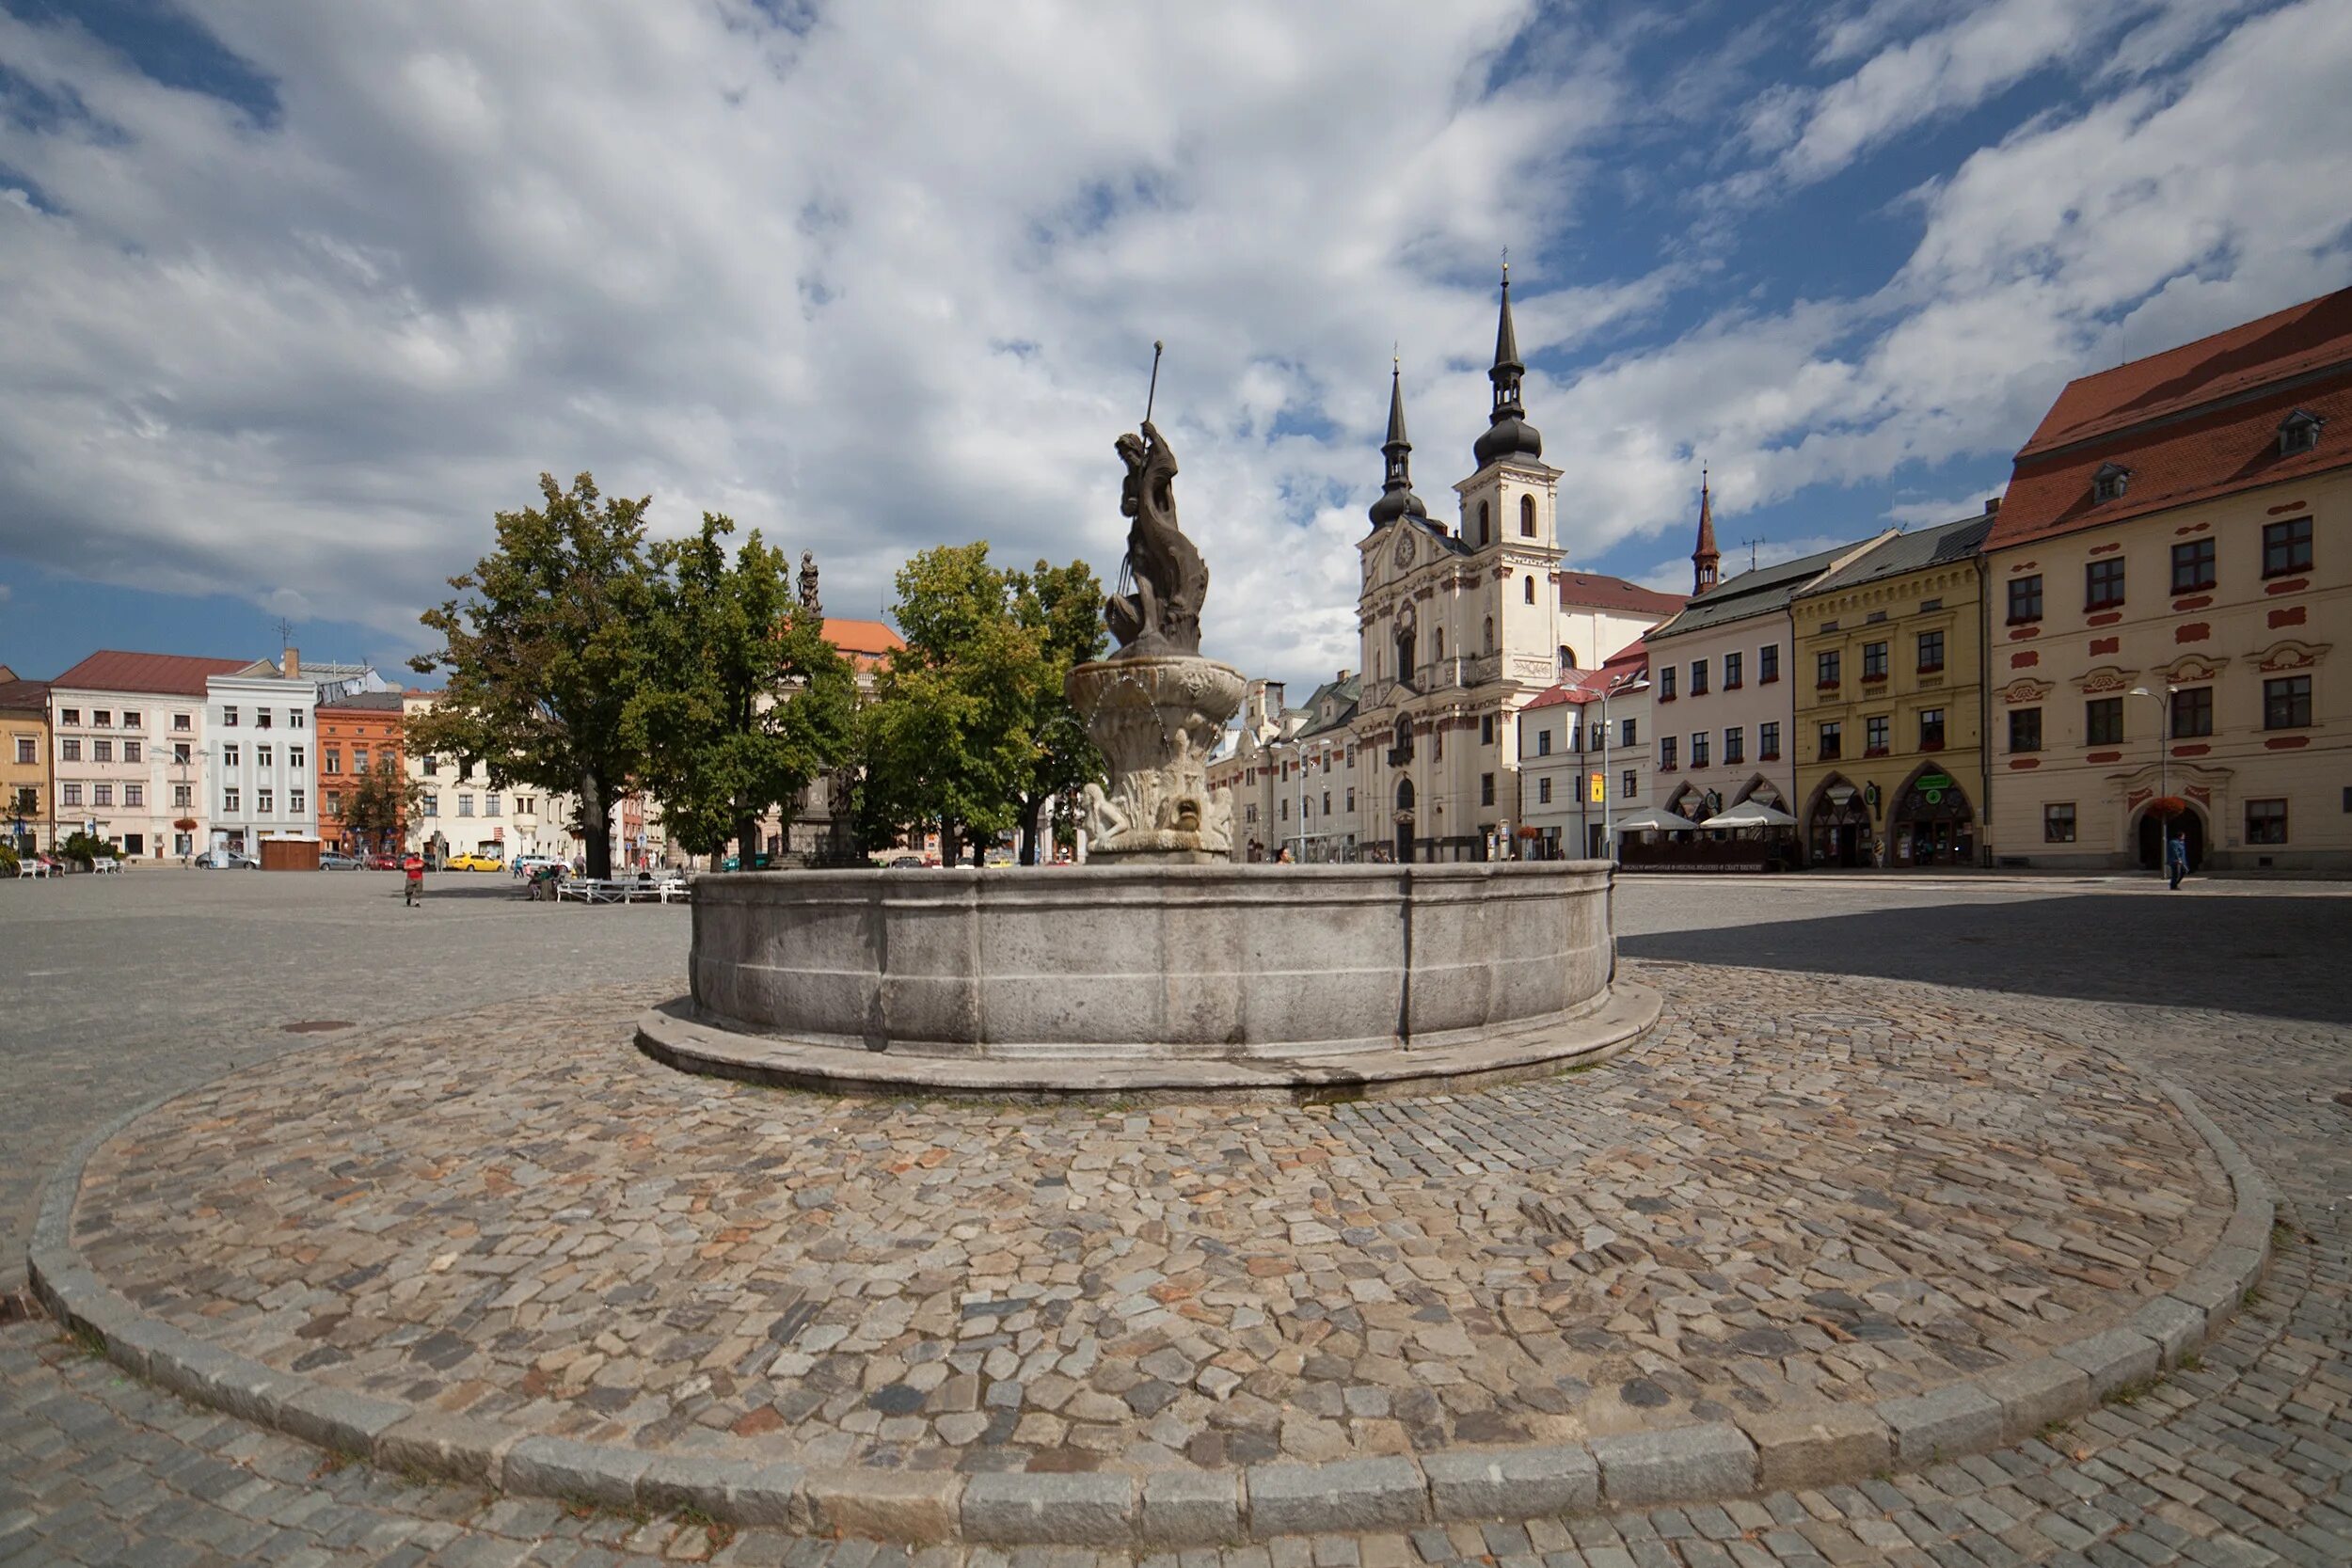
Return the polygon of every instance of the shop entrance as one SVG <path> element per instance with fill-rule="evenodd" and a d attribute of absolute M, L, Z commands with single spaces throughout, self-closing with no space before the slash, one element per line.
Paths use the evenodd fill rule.
<path fill-rule="evenodd" d="M 1817 791 L 1808 819 L 1807 834 L 1811 864 L 1849 869 L 1870 865 L 1873 835 L 1869 807 L 1859 790 L 1842 777 L 1834 775 Z"/>
<path fill-rule="evenodd" d="M 1946 866 L 1973 864 L 1977 857 L 1972 807 L 1956 781 L 1940 767 L 1931 765 L 1915 773 L 1898 797 L 1890 837 L 1891 863 L 1899 866 Z"/>
<path fill-rule="evenodd" d="M 2193 872 L 2201 868 L 2206 847 L 2205 832 L 2200 814 L 2193 807 L 2169 818 L 2160 818 L 2153 813 L 2143 812 L 2138 820 L 2137 838 L 2137 863 L 2142 869 L 2156 869 L 2162 866 L 2163 835 L 2168 830 L 2186 837 L 2189 868 Z"/>

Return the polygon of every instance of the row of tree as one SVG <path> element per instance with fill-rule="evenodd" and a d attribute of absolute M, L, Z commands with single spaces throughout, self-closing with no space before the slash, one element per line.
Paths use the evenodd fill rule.
<path fill-rule="evenodd" d="M 611 815 L 624 793 L 642 788 L 660 801 L 671 841 L 693 854 L 717 854 L 732 840 L 749 867 L 764 818 L 790 815 L 812 783 L 833 780 L 834 812 L 852 811 L 861 852 L 935 826 L 950 858 L 1020 829 L 1024 863 L 1035 859 L 1050 809 L 1102 774 L 1102 763 L 1062 692 L 1069 668 L 1102 652 L 1101 585 L 1084 562 L 1012 572 L 990 563 L 985 543 L 925 550 L 898 573 L 896 619 L 907 646 L 885 661 L 862 705 L 855 668 L 827 640 L 812 584 L 795 591 L 787 556 L 753 531 L 730 550 L 731 519 L 706 512 L 699 531 L 677 540 L 647 540 L 647 499 L 605 498 L 585 472 L 567 490 L 543 473 L 541 506 L 496 515 L 497 547 L 469 572 L 449 579 L 457 595 L 421 616 L 444 645 L 411 665 L 444 676 L 444 698 L 410 729 L 410 750 L 484 763 L 493 784 L 523 784 L 577 798 L 590 875 L 609 876 Z"/>

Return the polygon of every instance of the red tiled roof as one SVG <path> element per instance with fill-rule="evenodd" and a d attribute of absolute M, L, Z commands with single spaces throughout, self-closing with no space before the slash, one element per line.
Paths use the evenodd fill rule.
<path fill-rule="evenodd" d="M 2128 430 L 2038 458 L 2022 453 L 1984 547 L 1996 550 L 2232 493 L 2352 466 L 2352 363 L 2316 381 L 2304 381 L 2175 418 L 2151 429 Z M 2326 420 L 2316 449 L 2290 456 L 2279 454 L 2279 425 L 2287 415 L 2300 407 Z M 2093 476 L 2108 461 L 2130 470 L 2123 496 L 2103 503 L 2094 499 Z"/>
<path fill-rule="evenodd" d="M 1602 689 L 1629 673 L 1637 673 L 1647 669 L 1648 656 L 1645 641 L 1638 639 L 1596 669 L 1581 671 L 1569 678 L 1550 687 L 1524 705 L 1529 709 L 1570 704 L 1581 705 L 1597 700 Z"/>
<path fill-rule="evenodd" d="M 875 664 L 894 651 L 904 649 L 906 645 L 902 637 L 887 625 L 879 621 L 826 617 L 823 622 L 823 635 L 828 642 L 858 665 Z"/>
<path fill-rule="evenodd" d="M 1554 574 L 1559 586 L 1560 603 L 1565 606 L 1650 613 L 1663 618 L 1682 609 L 1687 596 L 1658 592 L 1619 578 L 1574 570 L 1561 570 Z"/>
<path fill-rule="evenodd" d="M 2330 293 L 2172 349 L 2070 382 L 2017 456 L 2022 460 L 2058 447 L 2113 433 L 2332 366 L 2352 364 L 2352 288 Z"/>
<path fill-rule="evenodd" d="M 234 674 L 252 666 L 252 659 L 219 659 L 183 656 L 104 650 L 93 654 L 54 679 L 52 686 L 62 689 L 202 697 L 206 692 L 206 676 Z"/>

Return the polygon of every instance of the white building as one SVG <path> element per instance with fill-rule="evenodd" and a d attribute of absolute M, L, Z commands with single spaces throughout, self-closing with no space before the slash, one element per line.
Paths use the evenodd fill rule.
<path fill-rule="evenodd" d="M 204 846 L 215 816 L 207 762 L 208 681 L 249 667 L 246 661 L 106 650 L 90 655 L 51 683 L 50 709 L 54 776 L 50 843 L 85 830 L 111 842 L 125 860 L 180 858 Z"/>
<path fill-rule="evenodd" d="M 406 848 L 427 854 L 437 863 L 457 854 L 486 855 L 506 862 L 524 855 L 544 855 L 568 861 L 579 851 L 577 800 L 569 794 L 552 794 L 529 784 L 493 785 L 485 765 L 404 747 L 404 768 L 415 793 L 406 816 Z M 438 701 L 440 693 L 411 689 L 403 694 L 404 729 Z M 619 810 L 615 807 L 615 866 L 628 863 L 617 847 Z"/>
<path fill-rule="evenodd" d="M 1286 855 L 1294 862 L 1341 863 L 1385 857 L 1385 846 L 1365 843 L 1358 784 L 1361 750 L 1352 732 L 1359 681 L 1354 671 L 1341 671 L 1298 707 L 1285 706 L 1283 683 L 1259 679 L 1249 682 L 1240 718 L 1208 765 L 1211 788 L 1224 792 L 1232 803 L 1232 859 L 1238 863 L 1276 861 Z"/>
<path fill-rule="evenodd" d="M 1594 670 L 1581 671 L 1538 695 L 1519 714 L 1521 803 L 1525 828 L 1534 832 L 1522 850 L 1533 859 L 1609 858 L 1611 827 L 1647 811 L 1653 769 L 1649 761 L 1650 700 L 1647 649 L 1638 641 Z"/>
<path fill-rule="evenodd" d="M 279 663 L 260 659 L 230 673 L 208 675 L 205 682 L 205 728 L 212 739 L 207 781 L 211 846 L 258 856 L 262 839 L 318 839 L 314 723 L 317 686 L 302 673 L 297 650 L 288 648 Z"/>

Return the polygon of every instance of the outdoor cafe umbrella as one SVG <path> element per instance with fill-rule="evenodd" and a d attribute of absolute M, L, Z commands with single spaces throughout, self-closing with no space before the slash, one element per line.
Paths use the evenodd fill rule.
<path fill-rule="evenodd" d="M 1796 826 L 1796 820 L 1790 814 L 1751 799 L 1711 817 L 1699 825 L 1706 829 L 1738 829 Z"/>
<path fill-rule="evenodd" d="M 1657 808 L 1651 808 L 1614 819 L 1614 827 L 1616 832 L 1661 832 L 1688 830 L 1696 826 L 1690 818 Z"/>

